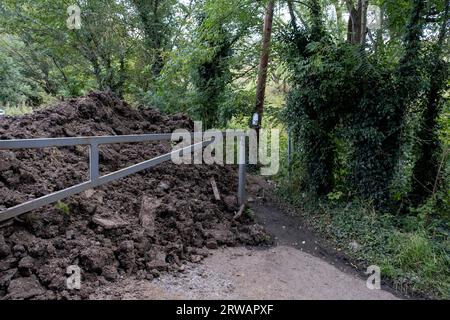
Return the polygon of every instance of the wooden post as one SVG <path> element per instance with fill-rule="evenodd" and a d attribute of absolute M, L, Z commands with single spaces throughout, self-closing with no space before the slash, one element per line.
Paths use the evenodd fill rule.
<path fill-rule="evenodd" d="M 269 60 L 270 48 L 270 41 L 271 37 L 273 20 L 274 8 L 274 0 L 269 0 L 266 11 L 264 24 L 263 37 L 261 56 L 260 61 L 259 70 L 256 93 L 256 100 L 255 111 L 258 115 L 258 122 L 256 126 L 257 134 L 259 139 L 259 128 L 261 127 L 264 108 L 265 90 L 266 86 L 268 65 Z"/>

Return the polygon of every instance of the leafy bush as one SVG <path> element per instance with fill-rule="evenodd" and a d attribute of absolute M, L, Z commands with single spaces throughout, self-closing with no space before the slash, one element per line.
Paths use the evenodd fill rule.
<path fill-rule="evenodd" d="M 64 202 L 60 201 L 59 201 L 55 204 L 55 208 L 59 211 L 65 215 L 69 215 L 70 213 L 70 209 L 69 205 Z"/>
<path fill-rule="evenodd" d="M 33 108 L 24 102 L 13 105 L 8 103 L 4 106 L 3 106 L 6 116 L 18 116 L 26 114 L 33 112 Z"/>

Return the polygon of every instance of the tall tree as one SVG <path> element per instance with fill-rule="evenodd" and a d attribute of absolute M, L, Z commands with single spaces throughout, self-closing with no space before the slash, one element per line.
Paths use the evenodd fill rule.
<path fill-rule="evenodd" d="M 439 179 L 439 169 L 441 162 L 442 153 L 439 135 L 439 130 L 438 119 L 441 113 L 443 104 L 442 97 L 443 91 L 449 86 L 446 82 L 448 75 L 449 63 L 442 56 L 449 20 L 449 5 L 450 1 L 446 0 L 445 7 L 442 17 L 441 25 L 438 38 L 436 43 L 432 49 L 428 69 L 430 82 L 429 87 L 425 95 L 424 108 L 420 128 L 417 135 L 418 145 L 418 158 L 414 166 L 413 171 L 412 192 L 411 190 L 410 198 L 415 206 L 420 205 L 432 194 L 436 191 L 437 183 Z"/>
<path fill-rule="evenodd" d="M 223 25 L 215 25 L 214 28 L 207 28 L 207 18 L 201 18 L 199 39 L 210 53 L 203 58 L 199 63 L 194 64 L 193 78 L 193 82 L 197 90 L 197 95 L 195 100 L 196 110 L 204 124 L 204 128 L 211 128 L 217 125 L 219 120 L 219 108 L 225 87 L 231 80 L 231 75 L 229 67 L 229 59 L 232 54 L 232 43 L 229 35 Z"/>
<path fill-rule="evenodd" d="M 158 77 L 164 65 L 164 51 L 168 46 L 172 35 L 172 31 L 170 18 L 173 13 L 174 0 L 131 0 L 139 16 L 144 35 L 145 46 L 149 59 L 148 63 L 151 65 L 152 77 Z"/>
<path fill-rule="evenodd" d="M 334 182 L 333 171 L 336 151 L 333 132 L 338 122 L 337 113 L 334 109 L 340 98 L 336 93 L 341 91 L 336 86 L 347 82 L 344 73 L 336 74 L 337 68 L 331 68 L 332 64 L 325 55 L 332 52 L 332 50 L 326 50 L 330 44 L 326 35 L 321 3 L 314 0 L 309 0 L 306 4 L 309 23 L 294 29 L 292 35 L 288 35 L 287 40 L 289 44 L 287 51 L 292 55 L 287 61 L 293 72 L 294 85 L 289 94 L 284 115 L 287 123 L 294 133 L 301 150 L 301 155 L 305 171 L 304 176 L 306 189 L 320 196 L 326 195 L 333 190 Z M 327 94 L 327 90 L 333 85 L 333 96 Z M 334 78 L 334 76 L 338 76 L 333 83 L 328 80 Z M 293 13 L 291 20 L 296 20 Z"/>
<path fill-rule="evenodd" d="M 26 44 L 27 51 L 11 53 L 15 58 L 31 65 L 27 70 L 33 70 L 33 77 L 38 78 L 46 92 L 53 95 L 58 94 L 63 88 L 63 83 L 67 90 L 62 91 L 77 94 L 82 93 L 76 88 L 82 78 L 88 78 L 87 83 L 93 78 L 96 84 L 87 88 L 110 89 L 120 95 L 124 94 L 127 75 L 127 62 L 134 39 L 130 37 L 131 31 L 128 11 L 124 3 L 111 0 L 99 0 L 84 2 L 81 6 L 81 28 L 72 30 L 67 27 L 65 16 L 68 5 L 66 0 L 51 1 L 47 0 L 33 2 L 22 0 L 13 1 L 5 0 L 0 8 L 2 17 L 0 23 L 8 28 L 9 32 Z"/>
<path fill-rule="evenodd" d="M 354 0 L 346 0 L 346 3 L 349 14 L 348 24 L 347 39 L 348 42 L 354 44 L 364 44 L 366 39 L 367 29 L 367 11 L 369 3 L 369 0 L 357 0 L 357 5 L 355 6 Z"/>
<path fill-rule="evenodd" d="M 371 65 L 365 54 L 361 55 L 364 68 L 357 68 L 365 71 L 358 87 L 360 98 L 357 108 L 350 115 L 354 122 L 349 129 L 355 133 L 352 140 L 355 147 L 353 159 L 353 182 L 359 195 L 367 199 L 373 199 L 376 207 L 380 209 L 391 209 L 390 187 L 401 155 L 402 137 L 408 109 L 412 103 L 416 101 L 423 89 L 423 82 L 420 78 L 420 58 L 421 38 L 424 24 L 423 17 L 425 0 L 414 0 L 409 16 L 409 21 L 403 38 L 403 50 L 398 63 L 391 69 L 378 61 L 376 65 Z"/>
<path fill-rule="evenodd" d="M 274 0 L 269 0 L 267 6 L 264 23 L 262 45 L 258 76 L 256 92 L 256 96 L 255 113 L 258 114 L 258 121 L 255 125 L 259 134 L 259 129 L 262 124 L 262 119 L 264 111 L 264 107 L 265 91 L 267 79 L 268 67 L 270 51 L 270 43 L 272 31 L 274 8 Z"/>

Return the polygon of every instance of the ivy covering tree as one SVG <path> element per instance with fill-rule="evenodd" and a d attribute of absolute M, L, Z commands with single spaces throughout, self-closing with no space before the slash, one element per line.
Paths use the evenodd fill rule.
<path fill-rule="evenodd" d="M 405 29 L 401 49 L 396 63 L 386 63 L 385 54 L 375 50 L 375 43 L 365 42 L 365 34 L 370 32 L 361 18 L 366 10 L 367 3 L 359 1 L 358 8 L 350 10 L 347 41 L 332 39 L 322 32 L 325 28 L 324 19 L 320 14 L 319 4 L 313 0 L 308 6 L 311 22 L 300 29 L 294 28 L 284 38 L 290 49 L 288 60 L 294 71 L 295 86 L 289 97 L 285 117 L 291 127 L 296 130 L 302 150 L 307 188 L 319 195 L 325 195 L 332 191 L 337 179 L 345 183 L 345 188 L 348 193 L 373 201 L 377 207 L 387 209 L 391 204 L 390 186 L 399 162 L 402 148 L 403 134 L 406 124 L 406 117 L 411 106 L 423 100 L 428 83 L 423 75 L 427 73 L 424 56 L 423 31 L 425 27 L 427 10 L 424 1 L 413 1 L 408 24 Z M 447 65 L 434 60 L 436 73 L 444 76 L 435 78 L 434 91 L 437 82 L 441 93 L 445 84 Z M 342 171 L 337 162 L 338 152 L 345 154 L 349 160 L 342 176 Z M 364 35 L 354 36 L 355 32 L 360 33 L 365 30 Z M 432 117 L 436 122 L 438 117 L 436 113 Z M 439 139 L 435 136 L 433 140 L 437 143 Z M 431 159 L 430 152 L 425 157 Z M 442 20 L 444 27 L 447 18 Z M 347 5 L 353 6 L 350 0 Z M 436 179 L 436 171 L 432 175 Z M 424 135 L 423 130 L 419 134 Z"/>

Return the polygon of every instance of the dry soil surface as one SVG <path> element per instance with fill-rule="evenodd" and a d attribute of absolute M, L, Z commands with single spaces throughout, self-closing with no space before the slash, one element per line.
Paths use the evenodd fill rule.
<path fill-rule="evenodd" d="M 360 300 L 373 299 L 397 299 L 396 295 L 384 290 L 371 290 L 367 288 L 363 270 L 358 270 L 343 254 L 328 246 L 316 235 L 306 229 L 298 218 L 289 215 L 272 203 L 265 201 L 267 194 L 260 196 L 269 186 L 264 186 L 260 180 L 251 181 L 254 177 L 249 176 L 249 185 L 250 189 L 263 185 L 263 190 L 250 190 L 255 201 L 250 204 L 257 222 L 264 226 L 276 243 L 271 247 L 243 247 L 221 248 L 211 251 L 210 255 L 199 264 L 187 263 L 181 272 L 168 274 L 164 273 L 158 278 L 152 281 L 124 278 L 116 283 L 101 287 L 89 298 L 93 299 L 299 299 L 356 299 Z M 381 287 L 392 291 L 384 285 Z"/>
<path fill-rule="evenodd" d="M 229 247 L 210 251 L 210 255 L 199 264 L 187 262 L 179 273 L 161 273 L 160 277 L 150 281 L 127 277 L 121 279 L 116 283 L 112 283 L 99 287 L 90 299 L 299 299 L 337 299 L 360 300 L 373 299 L 384 300 L 399 299 L 393 293 L 383 290 L 371 290 L 367 288 L 365 276 L 362 269 L 354 265 L 345 255 L 328 245 L 320 237 L 306 229 L 298 218 L 290 215 L 270 201 L 271 186 L 264 180 L 253 176 L 248 176 L 248 188 L 251 208 L 257 223 L 263 225 L 274 241 L 274 245 L 270 247 Z M 392 291 L 389 287 L 383 285 L 382 288 Z"/>
<path fill-rule="evenodd" d="M 381 290 L 369 290 L 366 286 L 366 282 L 358 277 L 341 271 L 324 260 L 290 246 L 277 246 L 266 249 L 254 249 L 241 247 L 220 249 L 215 251 L 200 264 L 189 264 L 184 271 L 177 274 L 164 274 L 159 278 L 151 281 L 128 278 L 98 289 L 96 293 L 91 296 L 92 299 L 397 299 L 391 293 Z"/>

